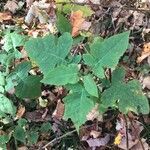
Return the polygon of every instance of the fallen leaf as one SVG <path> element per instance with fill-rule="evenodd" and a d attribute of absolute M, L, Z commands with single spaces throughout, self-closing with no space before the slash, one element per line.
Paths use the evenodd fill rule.
<path fill-rule="evenodd" d="M 21 105 L 20 105 L 16 115 L 16 118 L 14 119 L 18 119 L 22 118 L 23 114 L 24 116 L 25 111 L 25 107 Z"/>
<path fill-rule="evenodd" d="M 26 0 L 26 7 L 29 7 L 33 4 L 34 0 Z"/>
<path fill-rule="evenodd" d="M 15 13 L 19 8 L 18 4 L 16 3 L 19 3 L 15 0 L 10 1 L 12 0 L 8 0 L 4 7 L 4 10 L 8 10 L 13 13 Z"/>
<path fill-rule="evenodd" d="M 100 114 L 98 108 L 99 110 L 99 106 L 97 103 L 94 108 L 88 113 L 86 117 L 88 121 L 89 120 L 93 120 L 92 121 L 95 119 L 99 120 L 97 121 L 102 121 L 102 115 Z"/>
<path fill-rule="evenodd" d="M 101 132 L 93 130 L 90 132 L 90 135 L 94 138 L 98 138 L 100 136 Z"/>
<path fill-rule="evenodd" d="M 44 110 L 46 109 L 40 109 L 42 110 L 37 110 L 30 112 L 26 112 L 25 114 L 25 118 L 29 120 L 30 121 L 35 122 L 39 122 L 50 121 L 51 119 L 51 115 L 47 114 L 46 115 L 46 116 L 43 117 L 43 115 L 45 115 L 45 112 L 48 113 Z"/>
<path fill-rule="evenodd" d="M 12 18 L 11 14 L 8 12 L 3 12 L 5 13 L 0 13 L 0 22 L 11 20 Z"/>
<path fill-rule="evenodd" d="M 72 33 L 71 33 L 73 37 L 77 36 L 79 34 L 79 30 L 80 30 L 82 24 L 85 20 L 83 17 L 83 12 L 79 10 L 78 11 L 72 12 L 70 19 L 71 21 L 72 29 Z"/>
<path fill-rule="evenodd" d="M 145 14 L 140 12 L 134 11 L 133 14 L 134 21 L 133 19 L 134 23 L 133 25 L 135 29 L 139 29 L 141 25 L 142 27 L 144 25 L 144 21 L 143 20 L 145 19 L 143 19 L 145 16 Z"/>
<path fill-rule="evenodd" d="M 56 108 L 54 112 L 53 113 L 53 117 L 57 118 L 58 119 L 62 119 L 62 118 L 64 114 L 64 104 L 60 101 L 62 100 L 58 100 Z"/>
<path fill-rule="evenodd" d="M 109 134 L 105 134 L 107 135 L 103 138 L 98 138 L 94 139 L 90 138 L 91 139 L 87 139 L 84 137 L 83 136 L 82 141 L 86 141 L 88 143 L 89 147 L 93 148 L 91 149 L 94 150 L 96 149 L 96 147 L 104 146 L 108 143 L 110 139 L 110 135 Z"/>
<path fill-rule="evenodd" d="M 150 76 L 148 76 L 144 78 L 142 84 L 143 84 L 143 88 L 145 88 L 150 89 Z"/>
<path fill-rule="evenodd" d="M 145 139 L 143 138 L 142 138 L 140 143 L 140 141 L 134 146 L 129 150 L 143 150 L 143 146 L 144 148 L 144 150 L 149 150 L 149 145 L 147 144 Z M 142 145 L 141 143 L 142 141 Z"/>
<path fill-rule="evenodd" d="M 150 56 L 150 42 L 145 44 L 144 43 L 143 50 L 141 56 L 137 58 L 137 63 L 141 63 L 144 59 Z"/>

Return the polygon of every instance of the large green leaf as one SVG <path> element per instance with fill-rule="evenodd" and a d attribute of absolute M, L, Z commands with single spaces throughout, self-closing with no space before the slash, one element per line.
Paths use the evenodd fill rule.
<path fill-rule="evenodd" d="M 18 59 L 19 58 L 21 57 L 21 53 L 17 50 L 17 47 L 22 46 L 24 45 L 27 38 L 27 37 L 16 32 L 11 32 L 13 33 L 7 33 L 4 38 L 4 43 L 5 41 L 4 46 L 4 48 L 8 53 L 11 49 L 14 53 L 15 51 L 15 55 Z"/>
<path fill-rule="evenodd" d="M 148 114 L 149 112 L 149 106 L 148 101 L 146 97 L 142 92 L 141 86 L 139 82 L 136 80 L 129 81 L 128 83 L 123 82 L 125 72 L 123 69 L 119 68 L 120 69 L 115 70 L 112 77 L 112 83 L 111 87 L 105 90 L 102 94 L 101 101 L 102 99 L 102 107 L 106 107 L 104 108 L 111 107 L 118 107 L 121 112 L 126 114 L 127 113 L 130 111 L 132 111 L 138 114 L 140 112 L 144 114 Z"/>
<path fill-rule="evenodd" d="M 81 85 L 78 84 L 76 85 L 71 86 L 71 90 L 72 89 L 68 95 L 64 98 L 65 108 L 64 118 L 66 119 L 71 118 L 71 119 L 74 123 L 77 130 L 78 131 L 79 131 L 79 127 L 83 124 L 84 124 L 87 119 L 86 120 L 86 116 L 91 110 L 94 106 L 94 102 L 90 97 L 90 96 Z"/>
<path fill-rule="evenodd" d="M 41 82 L 46 83 L 44 84 L 60 85 L 65 85 L 70 83 L 71 84 L 76 84 L 74 83 L 78 82 L 79 79 L 78 74 L 78 70 L 79 70 L 77 65 L 72 65 L 74 64 L 67 66 L 59 66 L 53 69 L 47 73 L 47 74 Z"/>
<path fill-rule="evenodd" d="M 83 79 L 84 86 L 87 92 L 93 96 L 98 97 L 98 91 L 97 86 L 91 75 L 86 75 L 88 76 L 84 76 Z"/>
<path fill-rule="evenodd" d="M 113 36 L 109 38 L 104 40 L 105 41 L 98 41 L 98 40 L 93 43 L 90 47 L 91 50 L 89 54 L 85 54 L 83 57 L 85 63 L 91 67 L 94 74 L 101 78 L 105 77 L 104 76 L 104 68 L 115 68 L 118 63 L 118 62 L 120 58 L 124 53 L 126 50 L 128 46 L 129 34 L 131 32 L 126 32 L 116 35 Z"/>
<path fill-rule="evenodd" d="M 71 33 L 71 25 L 67 19 L 67 18 L 62 15 L 63 14 L 57 13 L 57 20 L 56 24 L 58 29 L 61 33 L 67 32 Z"/>
<path fill-rule="evenodd" d="M 25 45 L 25 48 L 30 58 L 40 67 L 41 71 L 43 71 L 44 74 L 48 74 L 46 73 L 50 71 L 49 70 L 53 68 L 57 65 L 65 62 L 65 59 L 69 52 L 71 48 L 73 40 L 72 39 L 71 35 L 68 33 L 64 33 L 62 36 L 57 39 L 58 38 L 54 38 L 56 37 L 52 35 L 46 36 L 43 38 L 30 39 Z"/>
<path fill-rule="evenodd" d="M 41 82 L 40 84 L 41 77 L 39 76 L 28 76 L 25 78 L 20 82 L 19 83 L 15 88 L 16 92 L 15 90 L 16 97 L 17 96 L 21 98 L 28 98 L 33 99 L 39 97 L 41 94 Z"/>
<path fill-rule="evenodd" d="M 26 62 L 21 63 L 18 65 L 17 66 L 6 78 L 7 85 L 6 86 L 6 90 L 9 90 L 15 86 L 17 86 L 19 83 L 20 82 L 23 80 L 28 76 L 28 72 L 30 71 L 31 67 L 32 67 L 30 62 L 26 61 Z"/>
<path fill-rule="evenodd" d="M 12 115 L 13 117 L 15 115 L 16 111 L 16 109 L 12 102 L 6 97 L 2 94 L 0 94 L 0 117 L 3 117 L 3 115 L 8 114 Z"/>

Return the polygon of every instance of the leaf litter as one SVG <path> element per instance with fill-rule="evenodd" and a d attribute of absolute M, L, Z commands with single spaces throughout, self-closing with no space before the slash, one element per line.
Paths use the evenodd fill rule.
<path fill-rule="evenodd" d="M 62 8 L 63 14 L 68 20 L 72 27 L 72 31 L 71 33 L 74 39 L 84 35 L 84 42 L 81 42 L 78 46 L 87 48 L 86 51 L 89 50 L 85 42 L 90 43 L 95 36 L 99 36 L 105 38 L 128 29 L 132 30 L 130 37 L 130 43 L 133 46 L 131 51 L 126 51 L 125 55 L 127 57 L 120 60 L 123 65 L 128 68 L 132 68 L 133 71 L 136 77 L 141 76 L 137 73 L 146 71 L 141 69 L 140 72 L 137 68 L 148 64 L 150 56 L 149 53 L 149 17 L 142 9 L 146 10 L 150 8 L 150 4 L 149 0 L 145 0 L 133 2 L 115 1 L 102 1 L 100 6 L 98 0 L 75 0 L 76 3 L 81 3 L 90 4 L 90 8 L 95 11 L 91 18 L 84 15 L 85 11 L 78 9 L 69 11 L 64 7 Z M 141 131 L 144 126 L 137 120 L 141 121 L 139 116 L 132 114 L 134 116 L 132 121 L 127 119 L 128 127 L 124 118 L 117 115 L 114 118 L 114 114 L 119 112 L 108 111 L 104 114 L 100 114 L 99 110 L 101 106 L 93 105 L 93 109 L 86 115 L 86 120 L 89 120 L 80 128 L 85 128 L 89 129 L 88 135 L 84 137 L 85 131 L 83 133 L 82 140 L 88 143 L 88 147 L 86 144 L 80 147 L 79 143 L 73 146 L 79 149 L 88 148 L 93 149 L 107 147 L 111 146 L 116 148 L 127 149 L 127 136 L 128 138 L 128 142 L 130 150 L 143 149 L 148 150 L 148 140 L 140 135 Z M 45 135 L 39 138 L 39 141 L 46 144 L 56 138 L 68 132 L 74 128 L 72 122 L 63 120 L 64 109 L 64 105 L 61 100 L 67 95 L 68 91 L 63 87 L 56 88 L 52 86 L 45 86 L 42 90 L 41 100 L 46 100 L 46 104 L 43 104 L 43 101 L 39 101 L 39 98 L 34 102 L 29 99 L 24 99 L 25 101 L 18 109 L 16 116 L 16 122 L 21 119 L 27 119 L 30 123 L 30 127 L 26 126 L 25 127 L 32 131 L 34 127 L 39 128 L 42 123 L 50 122 L 52 125 L 52 132 L 51 130 L 47 141 Z M 53 1 L 40 1 L 26 0 L 26 5 L 19 5 L 25 2 L 19 4 L 15 0 L 5 2 L 4 11 L 0 12 L 0 23 L 4 24 L 5 28 L 9 28 L 8 23 L 12 28 L 12 24 L 18 24 L 16 17 L 25 17 L 25 21 L 26 25 L 22 22 L 20 27 L 24 30 L 22 33 L 36 38 L 40 36 L 46 36 L 49 32 L 56 35 L 59 31 L 55 31 L 56 11 L 57 4 L 53 3 Z M 71 146 L 68 146 L 69 140 L 73 145 L 74 141 L 71 140 L 78 136 L 74 134 L 67 137 L 71 139 L 67 139 L 65 136 L 62 140 L 55 142 L 60 144 L 54 144 L 52 148 L 57 149 L 62 149 L 61 144 L 66 146 L 65 148 L 71 149 Z M 150 82 L 148 73 L 145 73 L 141 82 L 145 95 L 147 95 L 147 89 L 150 89 L 149 84 Z M 17 61 L 29 60 L 28 55 L 22 47 L 18 50 L 24 53 L 23 57 Z M 33 65 L 32 68 L 34 75 L 40 74 L 40 70 L 36 68 L 38 64 L 34 64 L 34 60 L 32 60 Z M 145 114 L 143 117 L 148 125 L 148 118 Z M 27 148 L 23 143 L 18 147 L 26 149 Z M 98 83 L 98 89 L 105 90 Z M 93 36 L 89 36 L 83 32 L 89 32 Z M 32 144 L 31 148 L 35 149 L 36 145 Z M 88 69 L 81 66 L 81 70 Z M 14 91 L 8 94 L 12 95 L 16 92 Z M 134 10 L 129 10 L 131 5 Z M 107 87 L 109 87 L 108 81 L 106 81 Z M 131 78 L 127 75 L 128 81 Z M 68 142 L 61 143 L 63 140 Z M 112 129 L 116 126 L 116 130 Z M 14 103 L 18 106 L 20 104 Z M 20 8 L 24 8 L 21 11 Z M 50 8 L 50 11 L 46 10 Z M 45 138 L 46 141 L 42 140 Z M 129 9 L 124 9 L 129 7 Z M 101 131 L 98 129 L 101 128 Z M 113 136 L 113 143 L 112 139 Z"/>

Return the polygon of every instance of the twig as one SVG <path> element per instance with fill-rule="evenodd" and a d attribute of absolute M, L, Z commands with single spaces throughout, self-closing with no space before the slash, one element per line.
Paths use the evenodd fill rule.
<path fill-rule="evenodd" d="M 41 148 L 44 149 L 50 145 L 51 145 L 58 140 L 59 140 L 65 137 L 70 135 L 75 132 L 77 131 L 75 130 L 71 130 L 73 131 L 68 132 L 65 134 L 59 137 L 54 139 L 46 144 L 46 145 Z"/>
<path fill-rule="evenodd" d="M 56 4 L 63 4 L 61 5 L 71 4 L 83 6 L 85 5 L 92 6 L 100 6 L 106 8 L 110 8 L 108 7 L 115 8 L 119 8 L 119 6 L 108 6 L 110 5 L 106 6 L 101 4 L 85 3 L 73 2 L 56 2 Z M 122 8 L 125 10 L 130 10 L 143 12 L 150 13 L 150 9 L 140 8 L 136 8 L 124 6 Z"/>
<path fill-rule="evenodd" d="M 127 150 L 129 150 L 129 144 L 128 131 L 128 125 L 126 115 L 124 115 L 125 122 L 126 132 L 126 144 Z"/>

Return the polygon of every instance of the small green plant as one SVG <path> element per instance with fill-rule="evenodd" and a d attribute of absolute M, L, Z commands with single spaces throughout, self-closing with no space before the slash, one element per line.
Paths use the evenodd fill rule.
<path fill-rule="evenodd" d="M 49 85 L 62 86 L 69 92 L 63 99 L 65 106 L 64 120 L 65 119 L 71 118 L 78 132 L 80 127 L 80 126 L 86 122 L 86 116 L 94 107 L 97 102 L 99 105 L 99 111 L 104 114 L 108 107 L 114 108 L 125 114 L 131 111 L 137 114 L 139 113 L 148 114 L 149 112 L 149 107 L 147 98 L 143 93 L 139 82 L 136 79 L 125 83 L 125 70 L 121 67 L 117 66 L 120 59 L 123 55 L 128 47 L 129 41 L 129 36 L 130 32 L 125 32 L 103 40 L 95 39 L 89 46 L 89 50 L 81 56 L 79 55 L 71 56 L 70 52 L 72 48 L 74 41 L 70 33 L 64 33 L 59 37 L 52 35 L 48 35 L 44 37 L 32 38 L 26 39 L 28 38 L 15 32 L 6 34 L 4 48 L 1 54 L 0 53 L 2 68 L 0 74 L 0 118 L 3 123 L 5 118 L 9 118 L 9 123 L 14 121 L 12 119 L 16 114 L 16 109 L 10 97 L 6 96 L 6 94 L 10 89 L 15 88 L 14 95 L 21 100 L 25 98 L 34 99 L 38 98 L 41 94 L 41 85 Z M 26 137 L 31 140 L 27 143 L 35 143 L 38 138 L 38 132 L 35 130 L 33 134 L 25 132 L 24 125 L 19 124 L 14 127 L 14 131 L 13 135 L 15 139 L 25 143 L 26 142 Z M 30 60 L 23 62 L 16 66 L 13 66 L 13 61 L 17 58 L 21 58 L 21 54 L 16 47 L 23 46 L 29 56 Z M 102 93 L 99 89 L 97 85 L 103 81 L 103 79 L 107 80 L 105 76 L 105 69 L 111 69 L 112 73 L 112 81 L 107 81 L 109 84 Z M 41 73 L 40 75 L 32 75 L 29 73 L 33 66 L 33 62 L 40 69 Z M 0 136 L 0 142 L 4 145 L 7 143 L 10 137 Z M 48 125 L 50 129 L 50 124 L 46 124 L 41 127 L 41 130 L 46 130 Z M 87 72 L 83 72 L 80 66 L 86 66 Z M 10 70 L 10 66 L 15 69 Z"/>

